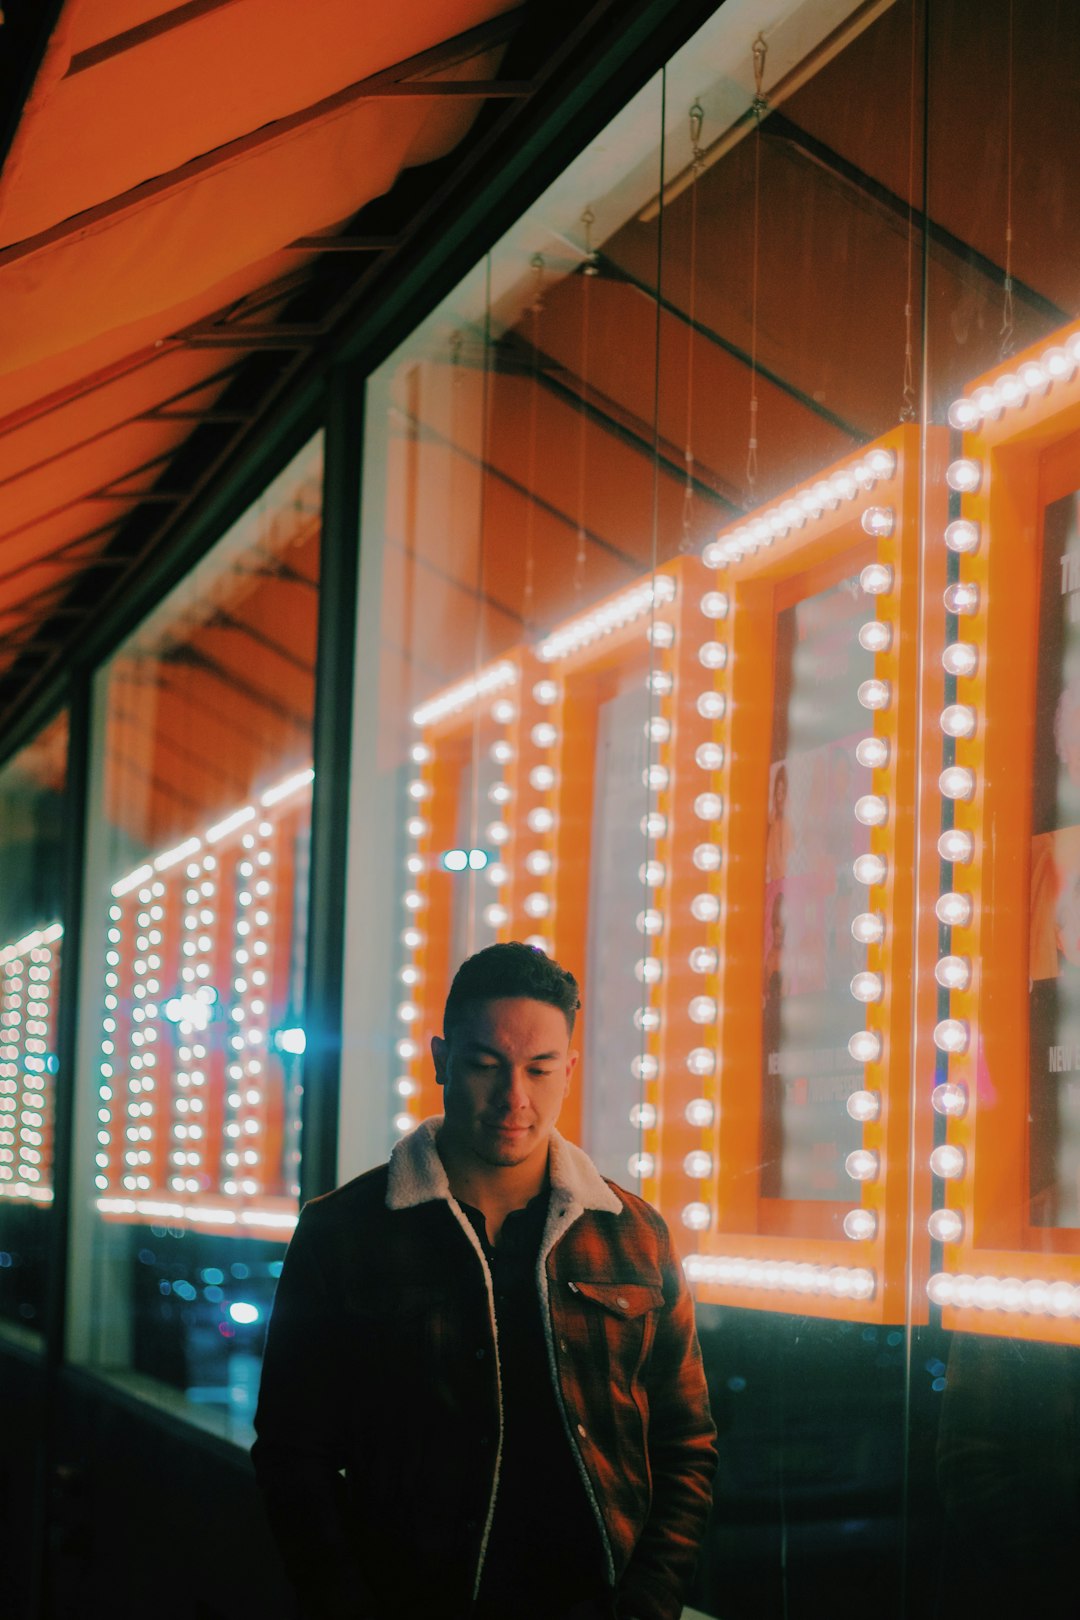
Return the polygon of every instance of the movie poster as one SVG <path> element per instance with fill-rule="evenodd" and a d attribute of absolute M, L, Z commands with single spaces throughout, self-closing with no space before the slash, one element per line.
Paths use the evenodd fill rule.
<path fill-rule="evenodd" d="M 869 831 L 854 819 L 854 800 L 869 789 L 869 774 L 855 761 L 855 745 L 871 728 L 857 698 L 858 684 L 872 673 L 857 634 L 868 613 L 857 575 L 783 610 L 777 617 L 774 696 L 766 858 L 762 993 L 764 1066 L 761 1195 L 802 1200 L 837 1200 L 852 1196 L 845 1156 L 861 1144 L 861 1128 L 846 1112 L 846 1098 L 863 1084 L 863 1070 L 846 1051 L 862 1010 L 849 991 L 853 974 L 865 965 L 865 949 L 854 942 L 850 922 L 866 903 L 851 870 L 855 857 L 869 848 Z"/>
<path fill-rule="evenodd" d="M 1080 496 L 1073 494 L 1049 505 L 1045 512 L 1037 669 L 1032 812 L 1030 982 L 1030 1168 L 1031 1223 L 1037 1226 L 1080 1227 L 1080 520 Z"/>

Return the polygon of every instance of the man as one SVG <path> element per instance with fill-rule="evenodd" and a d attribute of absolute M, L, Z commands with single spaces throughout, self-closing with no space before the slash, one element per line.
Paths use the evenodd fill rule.
<path fill-rule="evenodd" d="M 578 1055 L 569 1049 L 578 997 L 574 976 L 529 946 L 505 943 L 477 953 L 456 974 L 432 1051 L 446 1111 L 401 1139 L 386 1165 L 305 1206 L 284 1264 L 266 1348 L 253 1456 L 270 1517 L 306 1617 L 347 1620 L 677 1620 L 710 1506 L 714 1437 L 689 1296 L 665 1224 L 650 1205 L 602 1178 L 589 1159 L 554 1130 Z"/>

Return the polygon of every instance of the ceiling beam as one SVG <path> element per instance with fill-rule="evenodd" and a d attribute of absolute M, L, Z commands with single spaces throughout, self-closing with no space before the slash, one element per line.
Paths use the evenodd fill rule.
<path fill-rule="evenodd" d="M 236 4 L 239 0 L 188 0 L 187 4 L 182 4 L 74 54 L 71 58 L 65 77 L 70 78 L 76 75 L 152 40 L 215 12 Z"/>

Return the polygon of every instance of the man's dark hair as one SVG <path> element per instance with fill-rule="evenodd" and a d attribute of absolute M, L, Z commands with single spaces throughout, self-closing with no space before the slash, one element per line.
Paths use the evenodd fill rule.
<path fill-rule="evenodd" d="M 496 999 L 520 997 L 550 1004 L 563 1011 L 569 1034 L 573 1033 L 576 1011 L 580 1006 L 579 987 L 573 975 L 541 951 L 520 941 L 491 945 L 470 957 L 460 966 L 451 985 L 444 1012 L 444 1037 L 450 1039 L 467 1005 Z"/>

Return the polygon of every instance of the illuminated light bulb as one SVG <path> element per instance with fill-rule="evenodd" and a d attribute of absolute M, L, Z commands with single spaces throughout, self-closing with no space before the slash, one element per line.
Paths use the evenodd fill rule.
<path fill-rule="evenodd" d="M 1047 1311 L 1049 1305 L 1050 1289 L 1045 1281 L 1038 1279 L 1030 1279 L 1023 1284 L 1023 1292 L 1022 1308 L 1033 1314 L 1042 1314 Z"/>
<path fill-rule="evenodd" d="M 646 635 L 649 642 L 652 646 L 661 649 L 668 649 L 674 644 L 675 636 L 674 626 L 665 621 L 655 621 L 647 627 Z"/>
<path fill-rule="evenodd" d="M 425 941 L 425 935 L 418 929 L 414 927 L 404 929 L 401 936 L 402 942 L 407 949 L 414 950 L 419 949 Z"/>
<path fill-rule="evenodd" d="M 782 512 L 775 510 L 765 516 L 764 520 L 773 539 L 781 538 L 788 533 L 788 525 Z"/>
<path fill-rule="evenodd" d="M 660 1014 L 657 1009 L 649 1007 L 642 1007 L 635 1010 L 633 1020 L 635 1027 L 646 1033 L 654 1032 L 659 1029 L 661 1021 Z"/>
<path fill-rule="evenodd" d="M 821 479 L 813 487 L 813 494 L 821 509 L 835 509 L 839 504 L 839 498 L 828 480 Z"/>
<path fill-rule="evenodd" d="M 870 794 L 862 796 L 855 802 L 854 811 L 856 818 L 861 824 L 869 826 L 878 826 L 884 824 L 888 816 L 888 800 L 883 796 Z"/>
<path fill-rule="evenodd" d="M 863 460 L 855 463 L 851 469 L 852 474 L 860 488 L 866 491 L 872 489 L 875 482 L 875 476 L 867 462 Z"/>
<path fill-rule="evenodd" d="M 883 768 L 889 761 L 889 743 L 883 738 L 871 736 L 860 740 L 855 749 L 856 759 L 861 766 L 872 769 Z"/>
<path fill-rule="evenodd" d="M 395 1130 L 401 1135 L 403 1135 L 411 1130 L 416 1122 L 411 1115 L 406 1112 L 401 1112 L 396 1115 L 393 1122 Z"/>
<path fill-rule="evenodd" d="M 953 402 L 948 409 L 947 416 L 948 421 L 951 426 L 961 431 L 969 431 L 977 427 L 981 419 L 982 413 L 979 408 L 972 399 L 962 398 Z"/>
<path fill-rule="evenodd" d="M 895 524 L 895 511 L 891 508 L 874 506 L 865 509 L 861 518 L 861 526 L 867 534 L 879 538 L 884 538 L 892 535 Z M 890 584 L 882 589 L 891 589 L 891 570 L 890 573 Z M 874 588 L 864 585 L 864 589 L 872 590 Z M 882 565 L 870 565 L 879 567 Z"/>
<path fill-rule="evenodd" d="M 537 682 L 532 689 L 532 694 L 535 701 L 542 706 L 550 706 L 556 703 L 559 697 L 559 689 L 556 681 L 545 679 Z"/>
<path fill-rule="evenodd" d="M 433 757 L 433 751 L 429 746 L 421 742 L 416 742 L 410 749 L 410 757 L 415 763 L 422 764 L 430 761 Z"/>
<path fill-rule="evenodd" d="M 796 501 L 790 500 L 781 505 L 779 511 L 788 529 L 795 528 L 802 528 L 805 523 L 806 515 Z"/>
<path fill-rule="evenodd" d="M 952 1144 L 942 1144 L 934 1149 L 930 1156 L 930 1167 L 933 1174 L 943 1179 L 957 1179 L 964 1174 L 966 1157 L 963 1149 Z"/>
<path fill-rule="evenodd" d="M 657 1079 L 659 1074 L 659 1064 L 657 1058 L 651 1054 L 639 1054 L 632 1059 L 630 1067 L 632 1076 L 637 1080 L 647 1082 Z"/>
<path fill-rule="evenodd" d="M 662 976 L 662 964 L 657 957 L 650 956 L 639 959 L 635 964 L 635 975 L 639 982 L 652 985 L 658 983 Z"/>
<path fill-rule="evenodd" d="M 688 1013 L 692 1022 L 701 1025 L 712 1023 L 716 1021 L 718 1009 L 714 998 L 706 996 L 697 996 L 691 999 L 688 1008 Z"/>
<path fill-rule="evenodd" d="M 701 555 L 702 561 L 706 568 L 713 570 L 721 568 L 727 560 L 722 542 L 713 540 L 704 546 Z"/>
<path fill-rule="evenodd" d="M 961 493 L 970 493 L 978 490 L 982 477 L 982 464 L 973 458 L 960 458 L 950 464 L 946 471 L 946 480 L 950 488 Z"/>
<path fill-rule="evenodd" d="M 554 746 L 558 739 L 558 732 L 554 725 L 547 722 L 540 722 L 532 727 L 530 734 L 532 742 L 537 748 L 546 749 Z"/>
<path fill-rule="evenodd" d="M 482 914 L 483 920 L 488 927 L 497 928 L 504 927 L 509 920 L 509 913 L 506 907 L 500 904 L 494 903 L 484 908 Z"/>
<path fill-rule="evenodd" d="M 846 468 L 833 474 L 828 481 L 833 491 L 840 500 L 851 500 L 855 498 L 858 492 L 858 484 L 852 473 Z"/>
<path fill-rule="evenodd" d="M 713 1104 L 709 1099 L 699 1097 L 690 1100 L 687 1104 L 684 1111 L 684 1117 L 692 1127 L 706 1129 L 714 1123 L 715 1115 L 715 1109 Z"/>
<path fill-rule="evenodd" d="M 1050 378 L 1055 381 L 1069 379 L 1076 368 L 1076 358 L 1063 347 L 1055 346 L 1044 352 L 1040 357 L 1040 363 Z"/>
<path fill-rule="evenodd" d="M 976 711 L 971 706 L 962 704 L 951 704 L 942 711 L 940 722 L 941 728 L 946 735 L 956 738 L 969 738 L 974 735 L 977 723 Z"/>
<path fill-rule="evenodd" d="M 887 708 L 891 700 L 891 684 L 885 680 L 871 679 L 861 683 L 857 690 L 857 697 L 860 704 L 871 711 L 879 711 Z"/>
<path fill-rule="evenodd" d="M 847 1044 L 849 1054 L 855 1062 L 866 1064 L 877 1061 L 881 1055 L 882 1045 L 880 1037 L 875 1031 L 863 1029 L 853 1034 Z"/>
<path fill-rule="evenodd" d="M 1020 376 L 1013 374 L 1005 374 L 997 379 L 995 386 L 999 398 L 1003 406 L 1007 408 L 1014 408 L 1023 403 L 1027 393 L 1027 389 Z"/>
<path fill-rule="evenodd" d="M 692 971 L 699 974 L 715 973 L 718 968 L 718 952 L 710 947 L 696 947 L 689 954 L 688 963 Z"/>
<path fill-rule="evenodd" d="M 895 451 L 879 447 L 869 451 L 864 458 L 868 469 L 876 479 L 887 480 L 893 476 L 896 470 L 897 460 Z"/>
<path fill-rule="evenodd" d="M 888 623 L 878 620 L 872 620 L 862 626 L 858 633 L 858 639 L 861 646 L 867 651 L 874 653 L 886 651 L 891 646 L 892 638 L 892 626 Z"/>
<path fill-rule="evenodd" d="M 858 943 L 865 945 L 880 943 L 884 936 L 885 926 L 883 917 L 880 913 L 864 912 L 856 916 L 851 923 L 851 934 Z"/>
<path fill-rule="evenodd" d="M 872 1298 L 876 1290 L 876 1281 L 875 1274 L 867 1269 L 858 1268 L 851 1271 L 848 1282 L 848 1294 L 850 1298 L 863 1300 Z"/>
<path fill-rule="evenodd" d="M 970 924 L 972 913 L 972 901 L 970 895 L 953 892 L 949 892 L 940 896 L 935 905 L 935 913 L 939 921 L 950 927 L 965 927 Z"/>
<path fill-rule="evenodd" d="M 995 419 L 1001 414 L 1002 402 L 996 387 L 992 385 L 984 384 L 974 390 L 971 398 L 981 417 Z"/>
<path fill-rule="evenodd" d="M 637 1179 L 646 1179 L 652 1177 L 655 1173 L 655 1160 L 653 1155 L 649 1153 L 635 1153 L 629 1158 L 628 1165 L 631 1176 Z"/>
<path fill-rule="evenodd" d="M 722 693 L 710 690 L 701 693 L 697 699 L 696 703 L 697 713 L 707 720 L 716 720 L 721 718 L 726 710 L 726 699 Z"/>
<path fill-rule="evenodd" d="M 644 731 L 647 738 L 651 741 L 657 743 L 665 743 L 669 740 L 671 733 L 670 721 L 660 716 L 653 716 L 644 724 Z"/>
<path fill-rule="evenodd" d="M 410 911 L 417 911 L 423 908 L 426 904 L 426 897 L 418 891 L 414 890 L 409 890 L 403 896 L 403 903 L 406 909 Z"/>
<path fill-rule="evenodd" d="M 718 870 L 721 864 L 722 856 L 720 847 L 716 844 L 711 842 L 698 844 L 693 851 L 692 858 L 694 866 L 700 871 L 711 872 Z"/>
<path fill-rule="evenodd" d="M 700 794 L 695 798 L 693 807 L 695 815 L 702 821 L 715 821 L 721 817 L 723 809 L 723 801 L 720 795 L 708 792 Z"/>
<path fill-rule="evenodd" d="M 869 971 L 860 971 L 853 976 L 850 985 L 852 997 L 865 1004 L 875 1003 L 881 1000 L 884 993 L 884 982 L 881 974 Z"/>
<path fill-rule="evenodd" d="M 552 811 L 544 807 L 537 807 L 530 811 L 526 818 L 528 829 L 537 834 L 543 834 L 549 832 L 554 826 L 555 818 Z"/>
<path fill-rule="evenodd" d="M 859 575 L 861 589 L 868 595 L 882 595 L 890 593 L 893 588 L 894 576 L 891 566 L 877 562 L 866 565 Z"/>
<path fill-rule="evenodd" d="M 554 787 L 556 778 L 553 768 L 547 765 L 537 765 L 530 770 L 529 777 L 529 783 L 537 791 L 544 792 L 549 791 Z"/>
<path fill-rule="evenodd" d="M 959 615 L 973 616 L 978 611 L 980 599 L 977 583 L 962 582 L 948 586 L 943 595 L 944 606 L 947 612 Z"/>
<path fill-rule="evenodd" d="M 551 912 L 551 901 L 549 896 L 541 891 L 534 891 L 526 896 L 523 902 L 523 908 L 527 915 L 535 919 L 545 917 Z"/>
<path fill-rule="evenodd" d="M 846 1110 L 852 1119 L 861 1123 L 875 1120 L 880 1116 L 881 1102 L 880 1093 L 872 1090 L 860 1089 L 851 1093 L 846 1100 Z"/>
<path fill-rule="evenodd" d="M 690 909 L 696 920 L 706 923 L 715 922 L 720 916 L 720 904 L 717 896 L 707 893 L 702 893 L 695 896 L 691 902 Z"/>
<path fill-rule="evenodd" d="M 944 536 L 946 545 L 953 552 L 959 554 L 971 554 L 978 550 L 981 537 L 980 525 L 975 520 L 959 519 L 952 522 L 946 527 Z"/>
<path fill-rule="evenodd" d="M 419 1007 L 410 1002 L 404 1002 L 397 1007 L 397 1016 L 400 1021 L 407 1023 L 411 1023 L 416 1021 L 420 1018 L 421 1014 Z"/>
<path fill-rule="evenodd" d="M 821 518 L 824 507 L 814 488 L 801 493 L 798 497 L 799 504 L 808 517 L 814 519 Z"/>
<path fill-rule="evenodd" d="M 1060 1281 L 1050 1286 L 1048 1303 L 1051 1314 L 1061 1317 L 1073 1314 L 1077 1301 L 1077 1293 L 1073 1286 L 1066 1282 Z"/>
<path fill-rule="evenodd" d="M 667 818 L 659 811 L 650 811 L 640 820 L 640 829 L 643 836 L 656 840 L 665 836 L 667 831 Z"/>
<path fill-rule="evenodd" d="M 707 771 L 715 771 L 722 768 L 724 760 L 724 751 L 721 745 L 713 742 L 707 742 L 698 746 L 695 752 L 695 761 L 700 768 Z"/>
<path fill-rule="evenodd" d="M 875 886 L 884 882 L 887 874 L 887 862 L 884 856 L 873 853 L 867 853 L 857 857 L 852 866 L 853 874 L 857 881 L 868 886 Z"/>
<path fill-rule="evenodd" d="M 879 1155 L 875 1151 L 864 1149 L 856 1149 L 845 1158 L 845 1171 L 855 1181 L 871 1181 L 877 1177 L 880 1167 Z"/>
<path fill-rule="evenodd" d="M 963 1217 L 958 1211 L 947 1208 L 940 1208 L 932 1212 L 927 1221 L 927 1228 L 931 1237 L 937 1241 L 945 1243 L 957 1243 L 962 1238 L 964 1226 Z"/>
<path fill-rule="evenodd" d="M 730 608 L 730 602 L 727 594 L 719 591 L 708 591 L 702 597 L 700 603 L 700 610 L 706 618 L 713 621 L 721 621 L 727 618 Z"/>
<path fill-rule="evenodd" d="M 969 1028 L 965 1021 L 947 1017 L 936 1024 L 933 1033 L 934 1044 L 942 1051 L 950 1053 L 962 1053 L 967 1050 L 969 1039 Z"/>
<path fill-rule="evenodd" d="M 652 670 L 646 678 L 646 688 L 656 696 L 665 696 L 670 694 L 673 689 L 674 683 L 673 678 L 670 673 L 662 670 Z"/>
<path fill-rule="evenodd" d="M 659 764 L 651 764 L 642 772 L 642 781 L 645 786 L 654 791 L 662 792 L 668 788 L 670 781 L 670 774 L 667 767 Z"/>
<path fill-rule="evenodd" d="M 943 860 L 956 864 L 969 864 L 974 854 L 974 842 L 972 834 L 963 829 L 953 828 L 941 834 L 938 840 L 938 851 Z"/>
<path fill-rule="evenodd" d="M 415 801 L 421 801 L 431 796 L 431 785 L 421 780 L 417 779 L 409 782 L 407 788 L 408 795 Z"/>
<path fill-rule="evenodd" d="M 660 934 L 663 928 L 663 913 L 653 908 L 648 908 L 638 913 L 634 923 L 639 932 L 649 937 L 654 937 Z"/>
<path fill-rule="evenodd" d="M 490 823 L 486 829 L 486 836 L 491 843 L 497 846 L 501 846 L 509 840 L 510 834 L 510 828 L 502 821 Z"/>
<path fill-rule="evenodd" d="M 727 648 L 725 644 L 715 641 L 707 641 L 700 646 L 698 653 L 699 662 L 707 669 L 715 670 L 724 668 L 727 662 Z"/>
<path fill-rule="evenodd" d="M 710 1208 L 706 1203 L 699 1201 L 694 1201 L 685 1205 L 681 1213 L 681 1222 L 691 1231 L 703 1231 L 708 1229 L 711 1224 L 712 1216 Z"/>
<path fill-rule="evenodd" d="M 872 1240 L 877 1234 L 877 1216 L 871 1209 L 860 1207 L 848 1211 L 844 1217 L 843 1228 L 846 1235 L 852 1240 L 861 1241 Z"/>
<path fill-rule="evenodd" d="M 653 860 L 643 863 L 639 868 L 639 881 L 644 885 L 651 888 L 662 886 L 666 880 L 666 869 L 662 862 Z"/>
<path fill-rule="evenodd" d="M 524 863 L 527 871 L 533 876 L 540 877 L 547 875 L 550 871 L 552 866 L 552 856 L 545 850 L 534 850 L 527 855 Z"/>
<path fill-rule="evenodd" d="M 954 1294 L 954 1278 L 945 1273 L 937 1273 L 930 1278 L 927 1283 L 927 1294 L 932 1303 L 939 1306 L 949 1305 L 953 1302 Z"/>
<path fill-rule="evenodd" d="M 395 1045 L 395 1051 L 398 1057 L 404 1062 L 408 1062 L 414 1060 L 420 1056 L 421 1050 L 419 1043 L 410 1037 L 406 1037 L 399 1040 Z"/>
<path fill-rule="evenodd" d="M 975 777 L 973 771 L 965 767 L 953 765 L 942 771 L 939 777 L 939 788 L 944 797 L 954 800 L 970 800 L 975 790 Z"/>
<path fill-rule="evenodd" d="M 1046 392 L 1050 379 L 1044 367 L 1034 360 L 1028 360 L 1021 365 L 1018 372 L 1019 379 L 1028 394 L 1040 394 Z"/>
<path fill-rule="evenodd" d="M 507 783 L 497 782 L 490 785 L 487 791 L 487 797 L 490 802 L 497 805 L 507 804 L 512 799 L 512 791 Z"/>
<path fill-rule="evenodd" d="M 655 1128 L 657 1123 L 657 1110 L 653 1104 L 637 1102 L 631 1108 L 629 1112 L 629 1120 L 632 1126 L 640 1130 L 651 1130 Z"/>
<path fill-rule="evenodd" d="M 512 723 L 516 716 L 516 710 L 514 704 L 508 699 L 498 699 L 492 706 L 491 714 L 496 723 L 506 725 Z"/>
<path fill-rule="evenodd" d="M 935 1111 L 946 1117 L 958 1118 L 963 1116 L 967 1110 L 968 1098 L 966 1087 L 951 1081 L 935 1086 L 931 1096 L 931 1101 Z"/>
<path fill-rule="evenodd" d="M 966 990 L 969 986 L 971 974 L 970 961 L 966 957 L 955 955 L 946 955 L 939 960 L 935 968 L 935 978 L 939 984 L 948 989 Z"/>
<path fill-rule="evenodd" d="M 683 1167 L 686 1174 L 693 1179 L 706 1179 L 712 1174 L 713 1166 L 712 1155 L 705 1150 L 697 1149 L 688 1153 L 683 1160 Z"/>
<path fill-rule="evenodd" d="M 508 881 L 508 870 L 503 864 L 493 863 L 485 871 L 485 878 L 492 886 L 501 887 Z"/>
<path fill-rule="evenodd" d="M 654 576 L 652 588 L 654 598 L 657 602 L 670 603 L 676 598 L 676 587 L 675 580 L 668 574 L 661 573 Z"/>
<path fill-rule="evenodd" d="M 711 1076 L 715 1071 L 716 1063 L 715 1053 L 711 1048 L 703 1047 L 696 1047 L 688 1053 L 685 1061 L 687 1070 L 692 1074 L 699 1077 Z"/>

